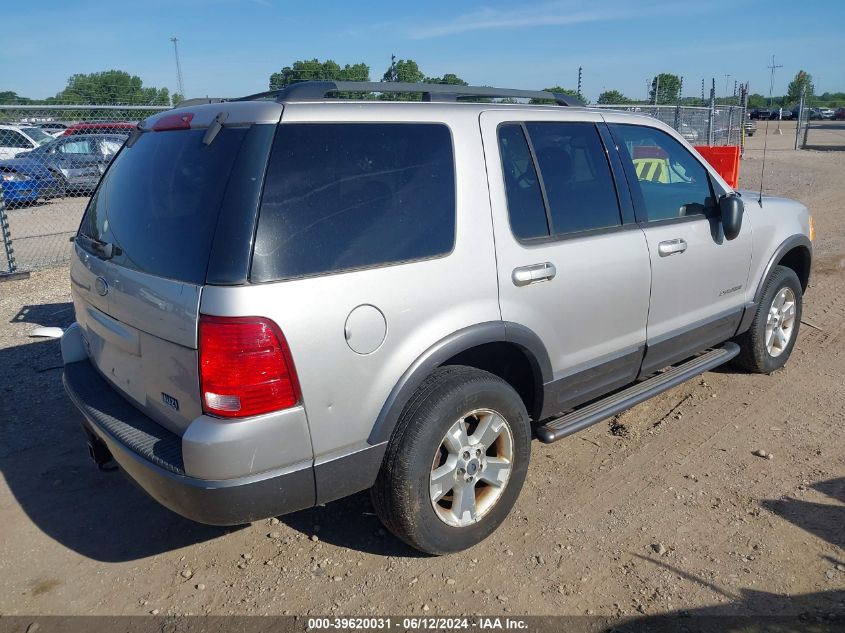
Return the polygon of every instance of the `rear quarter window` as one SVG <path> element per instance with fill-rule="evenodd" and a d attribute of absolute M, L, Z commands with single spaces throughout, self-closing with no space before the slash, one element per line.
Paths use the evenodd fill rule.
<path fill-rule="evenodd" d="M 455 181 L 452 139 L 447 125 L 432 123 L 295 123 L 279 125 L 272 149 L 259 216 L 251 274 L 252 282 L 266 282 L 398 263 L 441 256 L 451 251 L 455 240 Z"/>

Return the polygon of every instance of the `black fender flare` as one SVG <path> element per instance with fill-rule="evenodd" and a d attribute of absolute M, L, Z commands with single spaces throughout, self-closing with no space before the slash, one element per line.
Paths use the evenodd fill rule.
<path fill-rule="evenodd" d="M 773 268 L 776 264 L 786 253 L 799 246 L 806 247 L 812 260 L 812 243 L 806 235 L 793 235 L 782 242 L 777 248 L 767 264 L 762 276 L 758 282 L 754 297 L 754 304 L 759 304 L 763 292 L 765 281 Z"/>
<path fill-rule="evenodd" d="M 797 247 L 805 247 L 808 251 L 812 262 L 812 243 L 806 235 L 800 234 L 791 236 L 782 242 L 775 250 L 763 271 L 763 273 L 757 283 L 753 301 L 746 305 L 741 321 L 736 331 L 736 335 L 742 334 L 749 329 L 757 308 L 761 300 L 766 280 L 772 269 L 783 256 L 788 252 Z"/>
<path fill-rule="evenodd" d="M 368 441 L 371 446 L 386 442 L 390 439 L 401 412 L 408 400 L 431 372 L 445 361 L 459 353 L 483 344 L 500 342 L 511 343 L 522 349 L 531 364 L 537 378 L 544 384 L 552 381 L 552 367 L 547 350 L 538 335 L 528 328 L 519 324 L 502 321 L 495 321 L 476 324 L 457 331 L 436 342 L 420 355 L 404 373 L 391 391 L 380 412 L 372 428 Z"/>

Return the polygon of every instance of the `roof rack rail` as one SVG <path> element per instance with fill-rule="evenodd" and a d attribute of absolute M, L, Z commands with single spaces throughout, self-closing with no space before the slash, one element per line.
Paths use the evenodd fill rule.
<path fill-rule="evenodd" d="M 324 100 L 331 93 L 342 92 L 365 93 L 369 92 L 390 93 L 422 93 L 423 101 L 438 102 L 453 102 L 474 97 L 501 98 L 524 98 L 548 100 L 562 106 L 578 107 L 583 105 L 578 99 L 561 93 L 527 90 L 457 85 L 395 82 L 320 81 L 302 81 L 289 84 L 285 88 L 258 93 L 233 100 L 244 101 L 263 99 L 272 99 L 279 102 L 299 102 Z"/>

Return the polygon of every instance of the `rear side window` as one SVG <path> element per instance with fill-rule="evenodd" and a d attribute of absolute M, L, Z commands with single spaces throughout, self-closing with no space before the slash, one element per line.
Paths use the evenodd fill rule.
<path fill-rule="evenodd" d="M 91 200 L 82 221 L 80 232 L 88 237 L 119 246 L 120 252 L 111 260 L 116 264 L 157 276 L 198 284 L 204 283 L 213 238 L 224 193 L 241 145 L 248 132 L 248 128 L 224 128 L 210 145 L 203 145 L 204 129 L 142 133 L 133 145 L 125 147 L 116 157 Z"/>
<path fill-rule="evenodd" d="M 260 211 L 250 280 L 264 282 L 389 264 L 438 256 L 451 252 L 455 237 L 455 184 L 453 151 L 450 130 L 443 124 L 378 123 L 295 123 L 279 125 L 271 154 Z"/>
<path fill-rule="evenodd" d="M 613 227 L 621 225 L 621 217 L 614 183 L 607 158 L 596 127 L 591 123 L 546 122 L 526 123 L 542 177 L 555 235 L 563 235 L 587 230 Z"/>

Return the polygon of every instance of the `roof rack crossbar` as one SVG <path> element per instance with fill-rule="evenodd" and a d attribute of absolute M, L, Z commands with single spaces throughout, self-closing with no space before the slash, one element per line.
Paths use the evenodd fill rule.
<path fill-rule="evenodd" d="M 330 93 L 341 92 L 366 93 L 374 92 L 381 93 L 422 93 L 423 101 L 450 102 L 476 97 L 497 98 L 524 98 L 548 100 L 562 106 L 578 107 L 583 105 L 578 99 L 561 93 L 542 91 L 456 85 L 394 82 L 319 81 L 304 81 L 293 83 L 282 89 L 263 92 L 239 98 L 237 101 L 244 101 L 262 99 L 273 99 L 280 102 L 299 102 L 324 100 Z"/>

